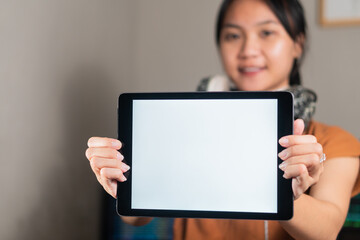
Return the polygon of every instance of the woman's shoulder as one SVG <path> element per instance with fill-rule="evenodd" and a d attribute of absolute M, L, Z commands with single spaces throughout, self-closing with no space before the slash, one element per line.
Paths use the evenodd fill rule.
<path fill-rule="evenodd" d="M 311 122 L 310 120 L 309 126 L 307 132 L 309 134 L 314 135 L 319 138 L 323 138 L 329 140 L 333 137 L 340 138 L 347 138 L 352 139 L 358 141 L 352 134 L 340 127 L 339 126 L 331 125 L 312 120 Z"/>
<path fill-rule="evenodd" d="M 360 156 L 360 143 L 358 139 L 350 133 L 340 127 L 336 126 L 332 126 L 319 122 L 315 121 L 311 121 L 308 128 L 307 133 L 315 136 L 320 144 L 322 144 L 324 151 L 329 159 L 337 157 L 341 157 Z"/>

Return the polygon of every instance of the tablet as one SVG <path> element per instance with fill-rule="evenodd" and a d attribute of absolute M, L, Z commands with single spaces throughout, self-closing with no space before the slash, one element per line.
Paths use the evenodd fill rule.
<path fill-rule="evenodd" d="M 120 95 L 118 106 L 118 138 L 123 144 L 121 151 L 124 157 L 123 161 L 131 167 L 125 175 L 127 181 L 118 183 L 117 196 L 117 213 L 123 216 L 135 216 L 201 218 L 256 219 L 287 220 L 293 216 L 293 197 L 291 181 L 283 178 L 283 172 L 277 167 L 282 161 L 277 154 L 284 149 L 277 142 L 282 137 L 293 133 L 293 95 L 288 92 L 191 92 L 189 93 L 126 93 Z"/>

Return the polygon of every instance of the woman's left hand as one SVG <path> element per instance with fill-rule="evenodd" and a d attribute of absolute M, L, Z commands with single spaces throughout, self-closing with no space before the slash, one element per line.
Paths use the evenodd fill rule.
<path fill-rule="evenodd" d="M 300 119 L 294 120 L 294 135 L 284 136 L 279 140 L 279 144 L 285 148 L 282 152 L 279 153 L 279 157 L 284 160 L 279 166 L 280 169 L 284 171 L 284 178 L 288 179 L 292 178 L 292 187 L 295 199 L 296 199 L 313 185 L 317 183 L 324 168 L 320 160 L 323 155 L 323 150 L 322 145 L 318 143 L 316 137 L 312 135 L 302 135 L 304 128 L 304 122 Z"/>

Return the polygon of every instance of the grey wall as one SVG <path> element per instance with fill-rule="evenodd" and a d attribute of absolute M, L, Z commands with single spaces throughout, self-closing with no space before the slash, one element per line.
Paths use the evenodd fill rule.
<path fill-rule="evenodd" d="M 360 26 L 323 28 L 318 23 L 319 1 L 303 0 L 302 2 L 306 11 L 307 18 L 309 26 L 309 50 L 305 59 L 303 70 L 304 84 L 313 89 L 318 93 L 318 101 L 317 112 L 315 118 L 328 124 L 339 125 L 352 133 L 360 139 L 360 106 L 360 96 L 359 92 L 360 86 L 360 73 L 359 69 L 360 65 Z"/>
<path fill-rule="evenodd" d="M 127 60 L 122 56 L 128 56 L 127 39 L 129 28 L 128 1 L 114 1 L 80 0 L 76 1 L 34 0 L 32 1 L 0 1 L 0 115 L 1 152 L 0 183 L 1 194 L 0 207 L 0 239 L 99 239 L 101 189 L 92 174 L 84 154 L 88 136 L 97 135 L 116 136 L 116 96 L 125 87 L 128 70 Z"/>
<path fill-rule="evenodd" d="M 94 135 L 116 137 L 116 101 L 119 93 L 130 91 L 189 91 L 194 90 L 198 80 L 211 74 L 222 73 L 213 41 L 213 27 L 219 0 L 183 1 L 153 0 L 110 0 L 79 0 L 75 1 L 35 0 L 31 1 L 19 0 L 8 1 L 0 0 L 0 153 L 0 188 L 1 192 L 0 211 L 0 239 L 98 239 L 100 226 L 100 206 L 102 190 L 92 173 L 84 156 L 87 138 Z M 310 48 L 303 68 L 304 84 L 318 92 L 319 102 L 316 118 L 328 123 L 340 125 L 360 138 L 359 117 L 360 96 L 356 94 L 360 86 L 358 66 L 360 27 L 322 28 L 317 24 L 317 1 L 304 1 L 310 27 Z"/>

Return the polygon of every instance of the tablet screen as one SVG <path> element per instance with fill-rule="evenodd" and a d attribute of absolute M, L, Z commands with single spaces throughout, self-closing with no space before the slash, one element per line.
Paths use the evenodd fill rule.
<path fill-rule="evenodd" d="M 203 99 L 199 100 L 189 99 L 186 100 L 133 100 L 133 107 L 132 172 L 132 188 L 131 207 L 135 209 L 199 210 L 204 211 L 221 211 L 277 213 L 277 99 L 238 99 L 234 100 L 214 99 Z"/>
<path fill-rule="evenodd" d="M 277 143 L 280 137 L 292 134 L 293 120 L 293 104 L 292 95 L 287 92 L 238 92 L 206 93 L 127 93 L 119 96 L 119 139 L 123 144 L 121 151 L 124 156 L 124 162 L 132 168 L 125 174 L 127 181 L 118 183 L 117 202 L 118 214 L 128 216 L 153 216 L 176 217 L 257 219 L 285 220 L 291 218 L 293 211 L 291 180 L 284 179 L 278 165 L 283 161 L 276 156 L 284 149 Z"/>

